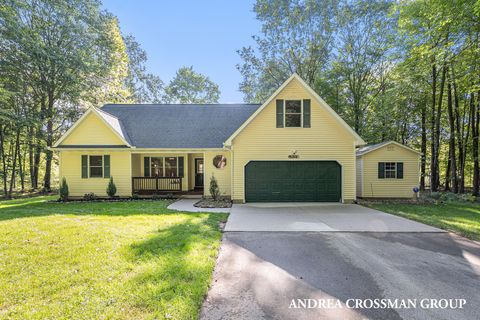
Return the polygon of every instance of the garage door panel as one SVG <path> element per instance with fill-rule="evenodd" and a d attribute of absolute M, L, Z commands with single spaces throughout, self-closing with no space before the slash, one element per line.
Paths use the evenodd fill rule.
<path fill-rule="evenodd" d="M 251 202 L 312 201 L 337 202 L 341 200 L 341 167 L 337 162 L 333 161 L 251 161 L 245 168 L 245 195 L 246 201 Z"/>

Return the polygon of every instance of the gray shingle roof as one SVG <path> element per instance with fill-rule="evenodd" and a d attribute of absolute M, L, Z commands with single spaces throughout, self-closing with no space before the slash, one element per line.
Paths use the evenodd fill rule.
<path fill-rule="evenodd" d="M 221 148 L 226 139 L 237 129 L 259 108 L 260 104 L 141 104 L 107 104 L 101 110 L 118 119 L 118 124 L 131 145 L 140 148 Z"/>
<path fill-rule="evenodd" d="M 356 155 L 358 156 L 362 155 L 371 151 L 387 144 L 391 143 L 391 141 L 385 141 L 375 144 L 368 145 L 358 148 L 356 151 Z"/>

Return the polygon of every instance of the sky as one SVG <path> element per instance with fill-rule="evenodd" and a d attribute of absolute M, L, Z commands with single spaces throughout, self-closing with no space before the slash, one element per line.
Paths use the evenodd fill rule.
<path fill-rule="evenodd" d="M 236 51 L 244 46 L 253 45 L 252 35 L 260 33 L 261 26 L 252 10 L 254 1 L 248 0 L 216 0 L 178 1 L 156 0 L 103 0 L 103 7 L 118 17 L 123 34 L 132 34 L 148 54 L 147 71 L 159 76 L 167 84 L 175 75 L 176 70 L 183 66 L 193 66 L 194 70 L 203 74 L 219 85 L 221 93 L 219 102 L 225 103 L 243 102 L 243 94 L 237 90 L 242 78 L 235 65 L 242 62 Z"/>

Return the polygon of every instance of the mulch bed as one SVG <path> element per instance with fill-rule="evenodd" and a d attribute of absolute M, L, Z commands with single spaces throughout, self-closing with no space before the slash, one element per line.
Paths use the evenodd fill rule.
<path fill-rule="evenodd" d="M 233 205 L 232 204 L 231 200 L 221 199 L 214 201 L 216 200 L 210 199 L 203 199 L 194 204 L 195 207 L 204 208 L 229 208 Z"/>

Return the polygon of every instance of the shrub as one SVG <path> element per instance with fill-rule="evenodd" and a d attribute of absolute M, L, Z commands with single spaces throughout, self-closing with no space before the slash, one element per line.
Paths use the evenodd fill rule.
<path fill-rule="evenodd" d="M 210 189 L 209 187 L 210 194 L 213 199 L 215 201 L 219 199 L 220 195 L 220 190 L 216 178 L 212 175 L 211 179 L 210 180 Z"/>
<path fill-rule="evenodd" d="M 62 201 L 67 201 L 68 199 L 69 194 L 69 190 L 67 182 L 65 177 L 63 177 L 59 188 L 59 199 Z"/>
<path fill-rule="evenodd" d="M 84 195 L 83 199 L 87 201 L 92 201 L 97 199 L 96 195 L 92 192 L 93 193 L 88 193 L 84 194 Z"/>
<path fill-rule="evenodd" d="M 113 177 L 110 177 L 109 183 L 108 183 L 106 191 L 107 195 L 111 198 L 113 198 L 115 195 L 117 191 L 117 189 L 113 181 Z"/>

